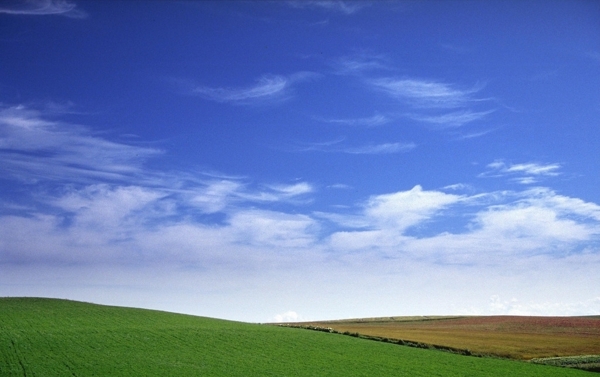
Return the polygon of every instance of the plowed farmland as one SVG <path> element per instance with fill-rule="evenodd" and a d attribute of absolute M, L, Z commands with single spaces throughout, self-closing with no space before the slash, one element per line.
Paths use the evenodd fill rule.
<path fill-rule="evenodd" d="M 600 354 L 600 317 L 539 317 L 517 316 L 476 316 L 474 317 L 398 317 L 315 322 L 309 324 L 315 326 L 330 327 L 337 331 L 393 339 L 397 339 L 455 348 L 481 354 L 485 354 L 526 360 L 534 358 L 580 355 Z"/>

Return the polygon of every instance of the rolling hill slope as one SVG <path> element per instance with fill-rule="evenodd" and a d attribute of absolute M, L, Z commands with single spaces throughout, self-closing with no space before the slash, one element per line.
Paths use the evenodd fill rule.
<path fill-rule="evenodd" d="M 458 376 L 565 376 L 590 375 L 586 372 L 513 361 L 461 356 L 442 352 L 405 347 L 339 335 L 315 332 L 298 329 L 235 322 L 147 310 L 105 306 L 64 300 L 29 298 L 0 298 L 0 376 L 7 376 Z"/>

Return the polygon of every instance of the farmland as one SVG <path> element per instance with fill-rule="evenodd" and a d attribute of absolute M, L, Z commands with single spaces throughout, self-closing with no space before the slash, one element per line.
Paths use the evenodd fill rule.
<path fill-rule="evenodd" d="M 586 376 L 587 372 L 501 359 L 469 357 L 443 352 L 406 347 L 352 337 L 283 327 L 244 323 L 140 309 L 113 307 L 61 300 L 24 298 L 0 298 L 0 375 L 5 376 L 281 376 L 505 376 Z"/>
<path fill-rule="evenodd" d="M 478 353 L 525 360 L 550 357 L 600 354 L 600 317 L 532 317 L 510 316 L 484 316 L 480 317 L 397 317 L 318 322 L 311 323 L 311 325 L 331 327 L 340 332 L 358 333 L 371 336 L 405 340 L 449 347 Z"/>

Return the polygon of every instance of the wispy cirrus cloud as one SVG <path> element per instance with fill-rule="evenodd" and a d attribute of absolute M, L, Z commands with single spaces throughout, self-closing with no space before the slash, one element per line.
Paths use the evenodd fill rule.
<path fill-rule="evenodd" d="M 389 123 L 392 119 L 384 115 L 380 114 L 376 114 L 370 117 L 360 118 L 329 119 L 322 118 L 318 119 L 327 123 L 343 125 L 361 127 L 370 127 L 383 125 Z"/>
<path fill-rule="evenodd" d="M 380 144 L 371 144 L 355 147 L 348 147 L 340 149 L 339 151 L 350 154 L 372 155 L 385 154 L 391 154 L 408 152 L 416 148 L 416 144 L 412 143 L 384 143 Z"/>
<path fill-rule="evenodd" d="M 476 110 L 479 105 L 492 99 L 484 98 L 476 95 L 483 89 L 483 85 L 477 85 L 470 87 L 462 88 L 457 85 L 437 81 L 412 78 L 381 77 L 383 78 L 368 79 L 364 80 L 372 89 L 385 93 L 410 109 L 404 116 L 416 121 L 435 126 L 440 129 L 457 128 L 470 124 L 480 122 L 486 119 L 495 109 Z M 470 133 L 470 135 L 482 135 L 481 131 L 477 133 Z"/>
<path fill-rule="evenodd" d="M 390 70 L 390 64 L 385 55 L 376 55 L 363 52 L 352 55 L 343 56 L 334 60 L 332 64 L 335 73 L 339 75 L 361 75 L 368 72 L 384 70 Z"/>
<path fill-rule="evenodd" d="M 141 163 L 147 159 L 162 153 L 159 149 L 128 145 L 110 141 L 97 136 L 87 127 L 49 120 L 39 111 L 21 105 L 0 109 L 0 155 L 3 161 L 1 168 L 5 174 L 25 180 L 48 180 L 76 179 L 84 182 L 94 179 L 121 180 L 130 178 L 141 172 Z"/>
<path fill-rule="evenodd" d="M 208 214 L 230 210 L 244 203 L 266 204 L 280 202 L 298 203 L 307 200 L 306 196 L 314 191 L 313 186 L 306 182 L 253 185 L 242 177 L 218 176 L 201 172 L 173 171 L 169 172 L 154 171 L 145 165 L 149 160 L 163 155 L 163 150 L 108 140 L 96 133 L 89 127 L 52 120 L 57 115 L 57 109 L 47 110 L 50 114 L 22 105 L 0 108 L 0 172 L 5 178 L 18 180 L 25 184 L 48 183 L 83 186 L 99 184 L 120 187 L 139 187 L 153 192 L 161 197 L 167 195 L 184 207 L 193 208 Z"/>
<path fill-rule="evenodd" d="M 366 2 L 350 1 L 339 1 L 288 1 L 287 4 L 292 7 L 296 8 L 307 9 L 318 9 L 349 15 L 353 14 L 366 7 L 370 5 L 370 4 Z"/>
<path fill-rule="evenodd" d="M 335 153 L 342 153 L 358 155 L 372 155 L 391 154 L 408 152 L 416 148 L 417 144 L 409 142 L 376 143 L 367 144 L 356 146 L 345 145 L 343 138 L 331 141 L 316 143 L 302 143 L 291 148 L 292 151 L 303 152 L 308 152 L 313 151 Z"/>
<path fill-rule="evenodd" d="M 368 81 L 373 87 L 386 93 L 395 98 L 406 101 L 412 105 L 419 108 L 453 108 L 462 107 L 477 100 L 471 96 L 481 90 L 481 86 L 477 86 L 467 89 L 459 89 L 450 84 L 433 81 L 413 79 L 380 78 Z"/>
<path fill-rule="evenodd" d="M 51 15 L 60 15 L 71 18 L 83 18 L 87 17 L 87 13 L 77 8 L 75 3 L 64 0 L 20 0 L 16 1 L 12 0 L 4 1 L 0 8 L 0 13 L 15 15 L 28 15 L 32 16 Z"/>
<path fill-rule="evenodd" d="M 421 115 L 417 114 L 409 115 L 410 118 L 419 121 L 446 128 L 460 127 L 464 125 L 484 118 L 495 110 L 482 111 L 478 112 L 467 110 L 460 111 L 438 115 Z"/>
<path fill-rule="evenodd" d="M 319 76 L 311 72 L 299 72 L 289 76 L 277 75 L 265 75 L 259 78 L 255 84 L 250 86 L 233 88 L 229 87 L 216 87 L 200 86 L 192 88 L 190 93 L 211 100 L 224 103 L 243 104 L 251 104 L 275 102 L 290 98 L 292 86 L 295 84 Z"/>
<path fill-rule="evenodd" d="M 501 160 L 497 160 L 487 165 L 488 170 L 480 175 L 482 177 L 511 177 L 511 180 L 523 184 L 531 184 L 539 182 L 540 179 L 548 177 L 554 177 L 561 174 L 559 171 L 562 166 L 558 163 L 544 164 L 532 162 L 528 163 L 514 164 L 507 163 Z"/>

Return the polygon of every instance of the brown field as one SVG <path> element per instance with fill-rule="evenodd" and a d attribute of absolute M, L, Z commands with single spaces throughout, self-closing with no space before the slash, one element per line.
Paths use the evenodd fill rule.
<path fill-rule="evenodd" d="M 409 341 L 454 348 L 462 350 L 468 349 L 471 353 L 493 355 L 525 360 L 536 358 L 582 355 L 600 355 L 600 317 L 539 317 L 517 316 L 467 316 L 465 317 L 396 317 L 316 322 L 296 324 L 329 327 L 339 332 L 348 332 L 371 336 Z"/>

